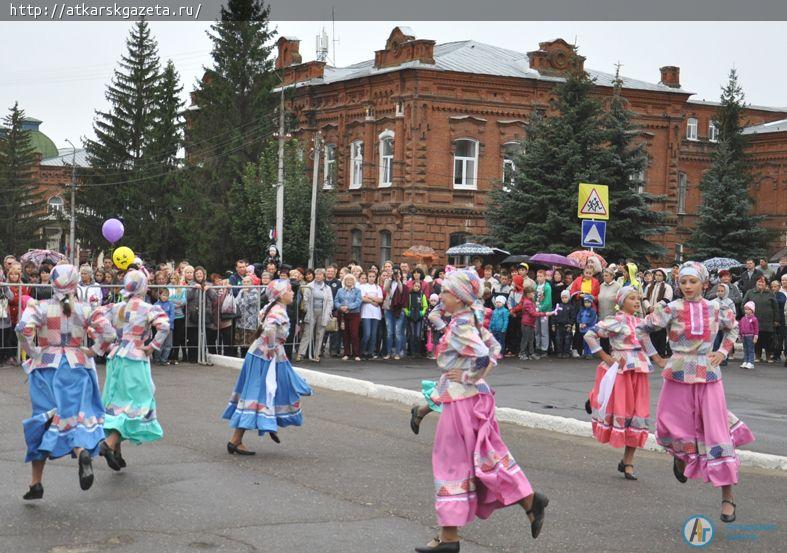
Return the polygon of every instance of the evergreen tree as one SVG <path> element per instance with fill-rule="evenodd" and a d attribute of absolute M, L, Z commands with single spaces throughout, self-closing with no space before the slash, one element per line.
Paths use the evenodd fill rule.
<path fill-rule="evenodd" d="M 41 247 L 43 241 L 42 237 L 43 219 L 46 215 L 46 202 L 34 179 L 34 167 L 38 161 L 36 152 L 31 142 L 30 133 L 21 127 L 25 115 L 16 102 L 3 121 L 3 126 L 0 130 L 0 204 L 0 252 L 19 256 L 31 248 Z"/>
<path fill-rule="evenodd" d="M 249 164 L 243 177 L 232 190 L 233 201 L 243 208 L 233 212 L 230 238 L 246 255 L 261 255 L 260 244 L 269 244 L 268 232 L 275 226 L 275 216 L 278 150 L 276 142 L 271 142 L 257 164 Z M 312 183 L 305 163 L 302 159 L 301 147 L 298 141 L 292 140 L 285 145 L 285 178 L 284 187 L 285 207 L 284 234 L 286 245 L 287 263 L 306 266 L 309 260 L 308 247 Z M 323 260 L 333 254 L 334 244 L 332 217 L 334 197 L 332 190 L 319 189 L 317 199 L 315 246 L 315 261 Z"/>
<path fill-rule="evenodd" d="M 210 36 L 213 42 L 212 56 L 213 62 L 195 91 L 198 108 L 192 114 L 186 145 L 190 164 L 188 189 L 182 189 L 182 198 L 209 205 L 209 209 L 202 209 L 202 222 L 189 237 L 189 250 L 202 250 L 207 255 L 199 258 L 211 267 L 231 266 L 237 256 L 253 254 L 241 244 L 226 239 L 233 234 L 234 215 L 247 207 L 236 202 L 241 195 L 231 192 L 239 186 L 249 163 L 257 163 L 275 127 L 277 97 L 270 90 L 280 82 L 273 70 L 272 39 L 276 32 L 269 29 L 269 8 L 260 0 L 230 0 L 222 12 L 222 19 L 212 26 Z M 267 237 L 255 246 L 254 252 L 261 253 L 267 245 Z M 195 227 L 188 221 L 180 221 L 184 227 Z"/>
<path fill-rule="evenodd" d="M 666 232 L 663 213 L 652 210 L 652 204 L 661 198 L 638 190 L 645 185 L 642 178 L 648 165 L 647 145 L 643 142 L 635 145 L 634 138 L 638 134 L 631 121 L 632 113 L 627 109 L 625 98 L 621 95 L 622 83 L 617 73 L 609 109 L 604 119 L 608 149 L 602 184 L 607 184 L 609 188 L 610 218 L 607 223 L 606 245 L 601 253 L 611 259 L 631 258 L 643 263 L 648 256 L 662 256 L 666 250 L 650 241 L 650 237 Z"/>
<path fill-rule="evenodd" d="M 513 183 L 500 186 L 491 192 L 487 214 L 487 224 L 494 242 L 511 251 L 533 253 L 544 251 L 568 253 L 579 248 L 581 228 L 577 218 L 578 182 L 603 183 L 609 157 L 604 146 L 606 137 L 603 126 L 603 111 L 600 103 L 590 96 L 594 85 L 583 72 L 572 72 L 566 79 L 555 87 L 551 106 L 556 115 L 550 117 L 536 110 L 526 125 L 526 138 L 523 144 L 524 153 L 515 159 L 516 170 Z"/>
<path fill-rule="evenodd" d="M 169 174 L 177 165 L 176 155 L 181 143 L 181 102 L 178 97 L 181 90 L 176 72 L 171 61 L 161 73 L 157 45 L 145 20 L 134 24 L 127 40 L 127 52 L 122 56 L 105 96 L 111 106 L 107 112 L 98 111 L 94 124 L 95 140 L 87 140 L 85 144 L 91 169 L 85 171 L 81 178 L 85 185 L 77 196 L 80 212 L 79 234 L 81 243 L 100 248 L 107 246 L 100 233 L 102 222 L 111 217 L 121 218 L 127 230 L 122 242 L 141 256 L 153 260 L 168 253 L 167 247 L 175 242 L 174 221 L 167 205 L 171 203 L 172 181 Z"/>
<path fill-rule="evenodd" d="M 731 69 L 727 86 L 722 91 L 717 118 L 719 125 L 719 144 L 712 156 L 712 165 L 702 178 L 700 185 L 703 200 L 699 212 L 699 220 L 688 245 L 693 251 L 694 257 L 705 259 L 716 256 L 742 259 L 749 256 L 761 256 L 767 247 L 768 231 L 761 224 L 765 217 L 751 215 L 752 201 L 748 191 L 752 181 L 750 162 L 745 152 L 746 141 L 742 131 L 741 115 L 744 104 L 744 97 L 735 69 Z"/>

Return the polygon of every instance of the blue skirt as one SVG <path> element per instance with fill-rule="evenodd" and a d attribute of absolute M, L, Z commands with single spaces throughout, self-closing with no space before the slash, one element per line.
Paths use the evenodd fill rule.
<path fill-rule="evenodd" d="M 257 431 L 261 435 L 267 432 L 277 432 L 279 427 L 300 426 L 303 420 L 300 402 L 301 396 L 312 396 L 313 392 L 306 382 L 294 370 L 288 360 L 276 361 L 276 378 L 277 386 L 274 398 L 274 409 L 266 407 L 266 376 L 271 362 L 248 352 L 228 405 L 223 414 L 223 419 L 228 419 L 230 427 Z"/>
<path fill-rule="evenodd" d="M 55 459 L 71 454 L 74 448 L 84 448 L 93 456 L 97 455 L 100 443 L 105 438 L 103 426 L 105 414 L 95 371 L 81 367 L 71 367 L 64 356 L 58 369 L 50 368 L 33 370 L 29 376 L 29 390 L 32 407 L 32 416 L 22 422 L 27 448 L 25 462 Z"/>

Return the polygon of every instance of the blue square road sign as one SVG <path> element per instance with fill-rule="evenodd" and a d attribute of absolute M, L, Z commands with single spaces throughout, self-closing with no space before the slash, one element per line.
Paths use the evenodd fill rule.
<path fill-rule="evenodd" d="M 581 246 L 585 248 L 605 248 L 606 228 L 606 221 L 588 220 L 586 219 L 582 221 L 582 233 Z"/>

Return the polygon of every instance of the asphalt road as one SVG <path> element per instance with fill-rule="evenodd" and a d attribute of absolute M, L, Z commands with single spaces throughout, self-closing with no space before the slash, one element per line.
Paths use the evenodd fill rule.
<path fill-rule="evenodd" d="M 495 370 L 490 380 L 499 406 L 526 410 L 585 420 L 590 420 L 584 409 L 584 403 L 594 381 L 597 361 L 545 359 L 534 361 L 523 361 L 507 358 Z M 729 408 L 751 428 L 757 440 L 745 449 L 787 456 L 787 370 L 781 363 L 768 364 L 758 363 L 754 371 L 739 369 L 740 359 L 729 362 L 722 374 Z M 418 390 L 422 379 L 434 379 L 440 374 L 434 361 L 422 359 L 357 362 L 323 358 L 320 364 L 304 361 L 302 367 L 404 388 Z M 663 379 L 658 369 L 650 375 L 651 393 L 651 423 L 655 422 L 656 406 Z"/>
<path fill-rule="evenodd" d="M 164 439 L 157 443 L 123 449 L 130 466 L 120 474 L 109 471 L 100 458 L 96 464 L 96 481 L 91 491 L 79 491 L 76 463 L 68 458 L 54 461 L 46 468 L 44 501 L 21 501 L 29 479 L 20 421 L 30 413 L 24 376 L 18 369 L 0 369 L 0 552 L 64 553 L 115 552 L 276 551 L 342 553 L 408 552 L 435 534 L 430 459 L 436 414 L 426 419 L 420 437 L 410 434 L 406 407 L 321 390 L 304 401 L 305 426 L 281 432 L 282 445 L 248 435 L 247 444 L 259 453 L 253 458 L 228 456 L 224 447 L 230 432 L 220 415 L 238 372 L 228 368 L 184 366 L 154 370 Z M 787 551 L 787 474 L 743 468 L 736 492 L 739 524 L 776 525 L 742 533 L 749 538 L 738 542 L 718 519 L 720 494 L 710 486 L 692 482 L 681 486 L 672 476 L 669 459 L 662 453 L 638 452 L 636 461 L 640 481 L 626 482 L 615 469 L 620 452 L 586 439 L 503 425 L 503 436 L 533 484 L 552 499 L 544 530 L 539 540 L 532 541 L 524 514 L 517 506 L 496 513 L 489 521 L 475 522 L 463 529 L 463 552 L 520 552 L 537 550 L 560 552 L 681 552 L 689 549 L 679 533 L 686 518 L 702 512 L 715 523 L 714 551 Z"/>

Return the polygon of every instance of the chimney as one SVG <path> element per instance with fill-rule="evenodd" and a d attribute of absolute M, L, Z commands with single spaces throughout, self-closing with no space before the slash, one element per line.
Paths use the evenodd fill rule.
<path fill-rule="evenodd" d="M 276 44 L 278 48 L 278 56 L 275 62 L 275 68 L 278 69 L 286 68 L 291 66 L 301 64 L 302 60 L 299 50 L 299 46 L 300 40 L 295 37 L 282 36 L 277 42 Z"/>
<path fill-rule="evenodd" d="M 661 75 L 660 84 L 662 84 L 672 88 L 680 88 L 680 68 L 675 66 L 665 66 L 660 68 Z"/>

